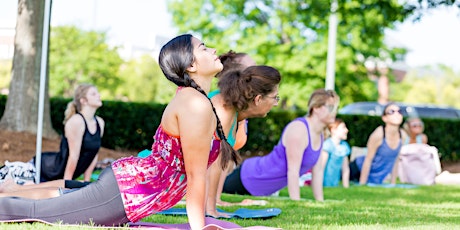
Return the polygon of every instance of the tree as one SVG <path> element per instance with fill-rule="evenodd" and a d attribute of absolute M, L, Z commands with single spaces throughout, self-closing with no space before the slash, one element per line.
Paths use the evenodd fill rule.
<path fill-rule="evenodd" d="M 158 103 L 167 103 L 173 96 L 177 87 L 171 86 L 173 83 L 166 79 L 157 62 L 151 55 L 144 55 L 136 59 L 133 59 L 125 63 L 120 69 L 120 78 L 125 87 L 118 87 L 116 90 L 116 99 L 140 102 L 150 102 L 154 101 Z"/>
<path fill-rule="evenodd" d="M 396 100 L 412 104 L 434 104 L 444 106 L 450 106 L 460 108 L 460 103 L 458 99 L 460 96 L 460 73 L 455 73 L 451 68 L 441 65 L 436 67 L 427 67 L 415 69 L 409 72 L 401 83 L 397 85 L 392 85 Z"/>
<path fill-rule="evenodd" d="M 217 0 L 175 0 L 169 2 L 168 7 L 173 13 L 173 20 L 180 32 L 189 32 L 202 37 L 205 42 L 212 47 L 216 47 L 220 54 L 230 49 L 240 52 L 246 52 L 253 56 L 258 64 L 270 65 L 279 69 L 283 78 L 280 90 L 281 97 L 287 99 L 286 106 L 294 106 L 306 109 L 306 105 L 310 94 L 315 88 L 324 88 L 326 65 L 328 30 L 328 20 L 330 13 L 330 1 L 298 0 L 237 0 L 233 1 Z M 402 49 L 388 47 L 383 43 L 384 29 L 393 27 L 394 23 L 403 21 L 419 8 L 399 4 L 396 0 L 383 1 L 377 0 L 360 1 L 356 0 L 339 0 L 337 41 L 336 56 L 336 90 L 342 98 L 341 103 L 348 103 L 358 101 L 376 100 L 378 94 L 374 83 L 368 76 L 367 69 L 363 66 L 366 60 L 377 58 L 388 58 L 392 60 L 404 53 Z"/>
<path fill-rule="evenodd" d="M 50 96 L 73 97 L 73 92 L 77 85 L 83 82 L 91 83 L 97 86 L 101 94 L 102 98 L 107 99 L 114 98 L 113 91 L 123 83 L 118 76 L 118 72 L 123 61 L 118 53 L 118 47 L 110 47 L 107 43 L 107 36 L 105 32 L 91 31 L 85 31 L 73 26 L 60 26 L 51 28 L 49 59 L 50 85 Z"/>
<path fill-rule="evenodd" d="M 17 18 L 13 64 L 9 89 L 9 94 L 4 113 L 0 121 L 0 128 L 15 131 L 24 131 L 32 133 L 37 133 L 38 106 L 39 92 L 41 54 L 42 50 L 42 38 L 45 4 L 45 0 L 19 0 L 18 5 L 18 14 Z M 49 97 L 47 92 L 48 84 L 48 76 L 46 82 L 43 122 L 43 136 L 48 137 L 56 137 L 57 133 L 52 129 L 49 106 Z"/>

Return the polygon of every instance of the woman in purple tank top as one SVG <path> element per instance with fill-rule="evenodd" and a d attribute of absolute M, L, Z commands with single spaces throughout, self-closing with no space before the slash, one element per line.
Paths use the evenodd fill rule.
<path fill-rule="evenodd" d="M 312 183 L 313 194 L 316 200 L 320 201 L 324 200 L 322 187 L 323 181 L 323 170 L 321 164 L 317 164 L 322 147 L 323 137 L 323 132 L 326 126 L 335 120 L 337 109 L 339 102 L 339 97 L 333 90 L 318 89 L 311 96 L 308 105 L 308 113 L 304 116 L 291 121 L 284 129 L 278 143 L 269 154 L 261 157 L 253 157 L 244 161 L 241 166 L 226 178 L 223 191 L 226 193 L 243 194 L 247 194 L 257 196 L 265 196 L 270 195 L 287 186 L 290 198 L 293 200 L 300 200 L 299 176 L 312 169 L 313 178 Z"/>

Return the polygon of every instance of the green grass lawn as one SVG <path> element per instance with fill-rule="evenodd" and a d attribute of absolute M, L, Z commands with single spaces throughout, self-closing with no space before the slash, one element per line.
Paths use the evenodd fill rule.
<path fill-rule="evenodd" d="M 460 229 L 460 186 L 437 186 L 423 186 L 413 189 L 387 188 L 360 186 L 353 186 L 347 189 L 341 188 L 324 188 L 325 202 L 316 202 L 311 199 L 313 196 L 309 187 L 303 187 L 301 191 L 303 197 L 308 199 L 300 201 L 292 201 L 287 198 L 288 194 L 286 189 L 282 190 L 279 197 L 270 197 L 256 198 L 248 196 L 241 196 L 224 194 L 223 200 L 230 201 L 240 201 L 247 198 L 268 200 L 268 204 L 264 208 L 278 207 L 283 211 L 279 216 L 264 220 L 242 219 L 230 220 L 244 227 L 260 225 L 288 229 Z M 187 222 L 186 217 L 153 215 L 142 220 L 147 222 L 166 223 L 182 223 Z M 0 229 L 51 229 L 52 227 L 42 224 L 35 223 L 33 224 L 6 224 L 0 225 Z M 233 211 L 241 207 L 224 207 L 225 211 Z M 246 207 L 247 208 L 261 208 L 258 206 Z M 80 228 L 68 228 L 71 229 L 84 229 L 84 225 Z"/>

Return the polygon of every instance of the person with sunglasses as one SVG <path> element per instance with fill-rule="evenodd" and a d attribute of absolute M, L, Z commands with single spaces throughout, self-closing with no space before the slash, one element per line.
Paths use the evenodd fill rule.
<path fill-rule="evenodd" d="M 300 192 L 299 177 L 312 168 L 312 187 L 314 198 L 318 201 L 324 201 L 323 190 L 323 170 L 321 162 L 318 164 L 321 153 L 324 138 L 323 133 L 327 126 L 335 121 L 338 106 L 340 98 L 334 90 L 319 89 L 314 91 L 310 97 L 308 104 L 308 113 L 304 116 L 295 119 L 286 125 L 282 133 L 278 143 L 268 155 L 253 157 L 247 159 L 226 178 L 223 190 L 224 193 L 258 196 L 268 196 L 277 192 L 287 186 L 290 200 L 300 200 Z"/>
<path fill-rule="evenodd" d="M 409 137 L 404 144 L 421 143 L 426 144 L 428 143 L 428 139 L 427 135 L 423 133 L 424 131 L 424 124 L 420 118 L 416 117 L 412 117 L 412 118 L 407 119 L 403 126 L 403 127 L 407 133 L 408 133 Z"/>
<path fill-rule="evenodd" d="M 407 136 L 406 132 L 400 128 L 403 120 L 403 116 L 400 108 L 397 104 L 390 102 L 384 108 L 382 116 L 383 125 L 376 128 L 371 134 L 368 139 L 367 146 L 367 155 L 358 157 L 350 164 L 350 179 L 354 181 L 359 180 L 359 184 L 364 185 L 369 183 L 376 184 L 382 184 L 387 176 L 391 173 L 391 179 L 390 183 L 395 184 L 397 176 L 397 160 L 401 148 Z"/>

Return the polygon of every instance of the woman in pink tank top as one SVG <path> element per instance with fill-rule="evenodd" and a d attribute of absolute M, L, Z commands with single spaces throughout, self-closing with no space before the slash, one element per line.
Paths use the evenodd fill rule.
<path fill-rule="evenodd" d="M 91 223 L 97 225 L 118 225 L 130 222 L 135 222 L 147 216 L 173 206 L 187 194 L 186 206 L 191 229 L 202 229 L 205 224 L 206 173 L 209 166 L 217 157 L 220 151 L 221 164 L 225 165 L 232 160 L 236 163 L 238 156 L 227 141 L 220 121 L 207 95 L 210 90 L 212 80 L 216 74 L 222 70 L 222 65 L 214 49 L 206 47 L 203 42 L 187 33 L 174 38 L 162 47 L 159 57 L 159 64 L 166 78 L 176 84 L 180 89 L 164 110 L 159 128 L 157 129 L 151 155 L 145 158 L 135 157 L 122 158 L 116 161 L 102 172 L 98 180 L 78 190 L 55 198 L 36 200 L 8 197 L 0 198 L 0 220 L 38 219 L 49 222 L 59 221 L 72 224 Z"/>

